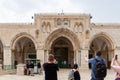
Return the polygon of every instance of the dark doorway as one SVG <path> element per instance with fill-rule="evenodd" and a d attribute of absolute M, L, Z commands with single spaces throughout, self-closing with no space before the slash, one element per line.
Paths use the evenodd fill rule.
<path fill-rule="evenodd" d="M 73 48 L 72 44 L 69 39 L 68 39 L 64 37 L 60 37 L 56 39 L 53 43 L 51 47 L 51 51 L 54 55 L 60 68 L 71 68 L 74 63 L 74 59 L 73 61 L 74 57 Z"/>
<path fill-rule="evenodd" d="M 29 56 L 29 59 L 36 59 L 36 54 L 29 54 L 28 58 Z"/>
<path fill-rule="evenodd" d="M 59 67 L 62 68 L 67 68 L 68 66 L 68 48 L 61 47 L 59 48 L 54 48 L 54 55 L 57 61 Z"/>

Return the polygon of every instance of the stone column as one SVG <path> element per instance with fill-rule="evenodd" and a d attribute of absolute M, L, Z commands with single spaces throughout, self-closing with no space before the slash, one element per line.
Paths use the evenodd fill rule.
<path fill-rule="evenodd" d="M 44 58 L 45 56 L 45 62 L 48 62 L 49 50 L 45 50 L 44 56 L 45 54 Z"/>
<path fill-rule="evenodd" d="M 74 51 L 77 53 L 75 53 L 76 55 L 76 62 L 78 65 L 78 66 L 82 65 L 79 63 L 81 62 L 80 59 L 80 54 L 79 50 Z"/>
<path fill-rule="evenodd" d="M 45 61 L 44 52 L 44 50 L 38 49 L 37 49 L 37 60 L 38 58 L 41 62 L 42 65 Z"/>
<path fill-rule="evenodd" d="M 110 67 L 112 59 L 114 56 L 114 50 L 112 50 L 108 47 L 107 57 L 106 60 L 108 69 L 112 68 L 111 67 L 111 65 Z"/>
<path fill-rule="evenodd" d="M 77 63 L 76 60 L 76 51 L 74 49 L 74 64 Z"/>
<path fill-rule="evenodd" d="M 14 61 L 15 57 L 15 50 L 13 48 L 11 51 L 11 64 L 14 65 L 15 65 L 14 68 L 16 68 L 15 60 Z"/>
<path fill-rule="evenodd" d="M 6 70 L 8 70 L 12 68 L 12 57 L 11 50 L 9 46 L 5 46 L 4 49 L 4 56 L 3 65 L 4 63 L 3 68 Z"/>
<path fill-rule="evenodd" d="M 87 49 L 83 49 L 82 51 L 81 49 L 81 67 L 79 68 L 84 69 L 88 69 L 88 62 L 86 62 L 84 58 L 85 58 L 85 55 L 89 56 L 88 55 L 88 50 Z"/>

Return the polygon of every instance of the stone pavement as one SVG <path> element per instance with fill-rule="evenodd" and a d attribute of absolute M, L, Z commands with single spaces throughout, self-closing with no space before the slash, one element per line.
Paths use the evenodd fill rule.
<path fill-rule="evenodd" d="M 0 75 L 0 80 L 43 80 L 43 75 L 42 74 L 40 75 L 36 74 L 35 76 L 24 76 L 16 75 L 10 74 L 12 75 Z M 67 78 L 68 76 L 68 72 L 69 74 L 70 69 L 60 69 L 60 71 L 58 71 L 58 80 L 68 80 Z M 90 70 L 83 69 L 85 70 L 80 70 L 81 78 L 81 80 L 90 80 Z M 114 80 L 115 74 L 112 70 L 108 70 L 108 73 L 106 78 L 104 79 L 107 80 Z"/>

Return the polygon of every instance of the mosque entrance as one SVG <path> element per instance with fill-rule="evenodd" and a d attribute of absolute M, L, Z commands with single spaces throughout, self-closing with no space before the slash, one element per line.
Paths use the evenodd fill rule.
<path fill-rule="evenodd" d="M 68 62 L 68 48 L 66 47 L 55 47 L 54 50 L 54 55 L 58 63 L 58 66 L 62 68 L 64 68 L 69 67 Z"/>
<path fill-rule="evenodd" d="M 67 38 L 63 37 L 60 37 L 58 38 L 53 42 L 52 47 L 52 52 L 54 55 L 57 61 L 59 67 L 62 68 L 69 68 L 73 66 L 74 61 L 74 57 L 73 48 L 71 43 Z"/>

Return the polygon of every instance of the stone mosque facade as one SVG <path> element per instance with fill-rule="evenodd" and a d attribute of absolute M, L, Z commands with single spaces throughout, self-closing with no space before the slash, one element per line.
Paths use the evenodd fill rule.
<path fill-rule="evenodd" d="M 49 13 L 41 14 L 35 14 L 34 17 L 34 22 L 32 23 L 0 23 L 0 64 L 2 64 L 4 70 L 5 69 L 12 69 L 14 65 L 20 64 L 24 64 L 26 63 L 26 59 L 37 59 L 41 61 L 41 64 L 48 61 L 48 55 L 52 53 L 55 57 L 60 68 L 68 68 L 72 67 L 74 63 L 77 63 L 81 69 L 85 68 L 89 68 L 89 66 L 87 62 L 85 62 L 84 57 L 86 55 L 90 58 L 94 57 L 94 53 L 100 50 L 102 53 L 102 57 L 106 58 L 107 63 L 107 67 L 110 68 L 110 63 L 112 59 L 115 54 L 118 54 L 118 58 L 120 58 L 120 24 L 116 23 L 92 23 L 91 20 L 91 15 L 87 14 L 78 14 L 76 13 L 72 14 L 58 13 L 60 14 Z"/>

